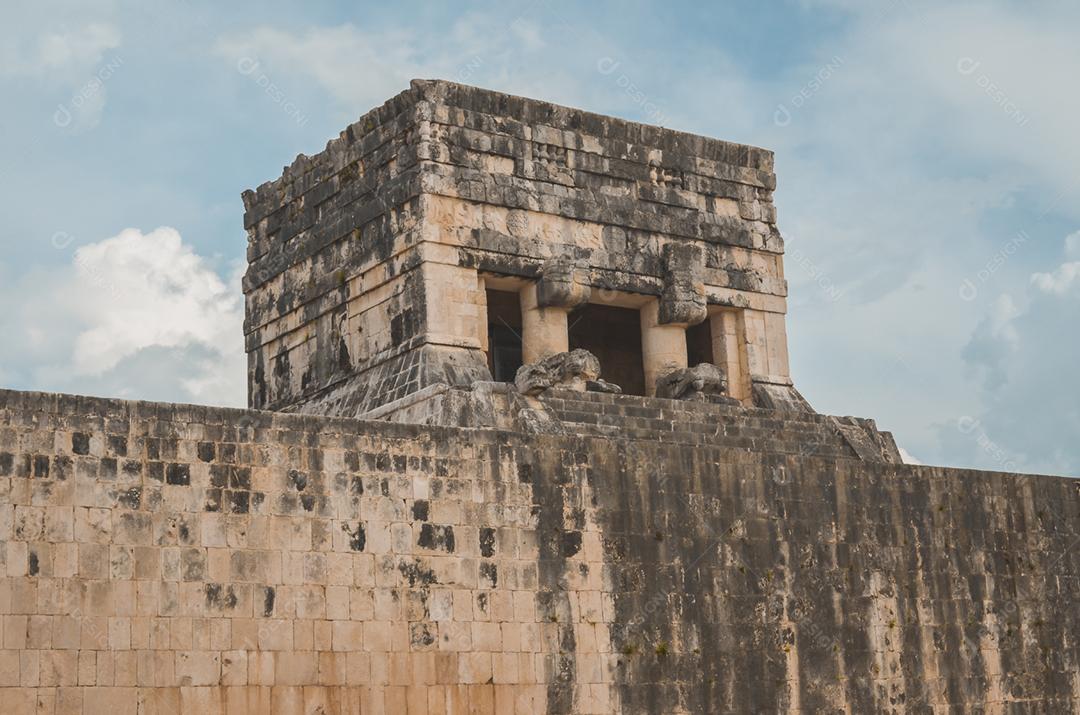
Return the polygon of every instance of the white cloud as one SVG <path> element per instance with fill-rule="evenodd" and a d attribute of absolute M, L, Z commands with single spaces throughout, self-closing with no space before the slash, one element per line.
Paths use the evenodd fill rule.
<path fill-rule="evenodd" d="M 311 29 L 301 34 L 265 27 L 222 38 L 215 44 L 218 55 L 230 60 L 233 64 L 257 62 L 260 70 L 276 85 L 297 73 L 312 80 L 356 113 L 365 111 L 401 91 L 412 77 L 423 76 L 424 72 L 412 49 L 418 42 L 410 32 L 367 32 L 349 24 L 336 27 Z"/>
<path fill-rule="evenodd" d="M 51 121 L 60 129 L 76 133 L 92 129 L 100 123 L 107 99 L 107 84 L 123 64 L 123 58 L 114 51 L 121 46 L 122 36 L 116 25 L 94 20 L 75 30 L 47 31 L 30 40 L 25 40 L 22 34 L 9 34 L 0 29 L 0 77 L 28 78 L 50 92 L 57 103 Z"/>
<path fill-rule="evenodd" d="M 1080 259 L 1080 230 L 1065 237 L 1065 252 L 1067 257 L 1075 259 Z"/>
<path fill-rule="evenodd" d="M 77 31 L 46 34 L 39 39 L 35 64 L 45 70 L 64 69 L 75 66 L 81 69 L 98 64 L 106 51 L 120 46 L 121 34 L 117 28 L 108 23 L 92 23 Z"/>
<path fill-rule="evenodd" d="M 145 234 L 136 229 L 126 229 L 116 236 L 77 247 L 65 268 L 47 271 L 31 269 L 27 277 L 8 286 L 12 293 L 5 300 L 25 303 L 23 309 L 5 318 L 4 333 L 13 336 L 11 356 L 39 358 L 24 379 L 38 388 L 81 392 L 97 389 L 110 394 L 235 405 L 245 402 L 244 359 L 242 340 L 243 307 L 237 271 L 227 283 L 170 228 L 162 227 Z M 53 245 L 60 250 L 70 250 L 66 235 L 59 234 Z"/>
<path fill-rule="evenodd" d="M 1069 291 L 1076 279 L 1080 277 L 1080 262 L 1066 262 L 1057 267 L 1052 273 L 1034 273 L 1031 278 L 1033 284 L 1043 292 L 1062 295 Z"/>
<path fill-rule="evenodd" d="M 568 103 L 583 103 L 591 94 L 583 89 L 598 76 L 593 73 L 599 50 L 584 42 L 563 53 L 559 62 L 550 62 L 543 53 L 556 39 L 564 44 L 568 39 L 566 31 L 525 16 L 507 18 L 485 13 L 466 13 L 433 34 L 424 34 L 424 30 L 371 30 L 348 24 L 330 27 L 316 27 L 300 32 L 264 26 L 218 38 L 214 51 L 233 66 L 257 62 L 259 70 L 278 86 L 290 86 L 297 91 L 312 83 L 328 94 L 353 119 L 405 89 L 412 78 L 439 78 Z M 583 54 L 588 57 L 583 74 L 575 60 Z"/>
<path fill-rule="evenodd" d="M 123 359 L 148 346 L 175 347 L 193 343 L 215 346 L 236 335 L 242 322 L 238 295 L 229 289 L 190 247 L 184 245 L 178 232 L 163 226 L 144 235 L 138 229 L 126 229 L 117 236 L 78 248 L 74 255 L 79 299 L 75 309 L 82 314 L 87 326 L 76 339 L 73 367 L 81 375 L 96 375 L 113 368 Z"/>
<path fill-rule="evenodd" d="M 29 47 L 21 46 L 17 38 L 8 38 L 5 49 L 7 60 L 0 69 L 0 73 L 12 75 L 53 76 L 68 79 L 92 74 L 96 66 L 101 63 L 107 52 L 121 46 L 122 34 L 113 24 L 104 22 L 92 22 L 76 30 L 45 32 L 38 36 Z"/>
<path fill-rule="evenodd" d="M 1074 338 L 1076 317 L 1080 312 L 1080 291 L 1057 289 L 1068 282 L 1061 279 L 1075 263 L 1065 262 L 1053 271 L 1032 275 L 1032 289 L 1020 304 L 1009 299 L 1007 306 L 998 301 L 973 333 L 964 353 L 965 360 L 974 368 L 990 370 L 994 377 L 985 384 L 981 395 L 983 407 L 971 423 L 979 426 L 978 430 L 958 431 L 945 424 L 941 438 L 959 453 L 969 449 L 973 461 L 1000 468 L 991 458 L 995 455 L 1016 455 L 1013 463 L 1024 471 L 1041 471 L 1051 473 L 1080 474 L 1080 445 L 1074 437 L 1080 430 L 1080 407 L 1075 399 L 1080 390 L 1080 375 L 1075 368 L 1080 359 L 1080 346 Z"/>

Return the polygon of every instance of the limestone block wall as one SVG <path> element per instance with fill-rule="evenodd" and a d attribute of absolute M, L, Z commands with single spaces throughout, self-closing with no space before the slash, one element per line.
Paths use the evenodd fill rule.
<path fill-rule="evenodd" d="M 583 268 L 595 301 L 614 303 L 630 295 L 662 301 L 662 323 L 701 322 L 704 303 L 740 309 L 748 374 L 759 380 L 788 383 L 782 242 L 773 205 L 773 157 L 770 151 L 606 117 L 543 102 L 440 81 L 414 81 L 412 87 L 359 119 L 316 156 L 300 156 L 279 178 L 244 194 L 250 265 L 245 281 L 250 407 L 353 416 L 434 382 L 487 380 L 484 356 L 483 274 L 535 280 L 549 258 L 567 258 Z"/>
<path fill-rule="evenodd" d="M 605 415 L 630 409 L 638 426 L 655 421 L 653 437 L 537 434 L 446 428 L 0 391 L 0 713 L 416 713 L 1075 712 L 1080 705 L 1080 556 L 1076 547 L 1080 491 L 1072 480 L 870 463 L 813 452 L 783 454 L 734 446 L 739 426 L 722 447 L 702 443 L 689 403 L 594 396 Z M 807 426 L 779 417 L 755 427 L 795 445 Z M 658 438 L 670 404 L 695 439 Z"/>

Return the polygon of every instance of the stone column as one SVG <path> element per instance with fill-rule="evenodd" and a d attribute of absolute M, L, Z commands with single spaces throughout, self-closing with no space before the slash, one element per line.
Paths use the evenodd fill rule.
<path fill-rule="evenodd" d="M 519 294 L 522 314 L 522 355 L 524 364 L 529 364 L 554 354 L 568 351 L 568 310 L 558 307 L 541 307 L 538 302 L 538 283 L 530 283 L 521 290 Z"/>
<path fill-rule="evenodd" d="M 523 362 L 528 364 L 568 349 L 568 312 L 588 301 L 590 290 L 584 269 L 576 265 L 569 258 L 551 258 L 544 264 L 539 281 L 526 286 L 521 291 Z"/>
<path fill-rule="evenodd" d="M 728 388 L 730 396 L 741 401 L 745 404 L 749 404 L 751 399 L 751 383 L 748 363 L 746 330 L 743 318 L 743 311 L 739 309 L 722 309 L 709 316 L 714 362 L 724 370 L 728 383 Z"/>
<path fill-rule="evenodd" d="M 687 346 L 685 324 L 663 324 L 659 322 L 660 301 L 652 300 L 640 309 L 642 344 L 642 356 L 647 396 L 655 396 L 657 379 L 674 370 L 687 367 Z"/>

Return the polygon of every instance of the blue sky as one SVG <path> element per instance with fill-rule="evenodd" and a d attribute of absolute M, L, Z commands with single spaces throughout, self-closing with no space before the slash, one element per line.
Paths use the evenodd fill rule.
<path fill-rule="evenodd" d="M 913 457 L 928 463 L 1080 474 L 1080 331 L 1080 140 L 1075 76 L 1080 66 L 1080 9 L 1074 3 L 942 3 L 805 0 L 801 2 L 653 3 L 350 3 L 260 4 L 35 3 L 7 9 L 0 33 L 0 86 L 6 101 L 0 144 L 0 386 L 219 404 L 243 404 L 242 301 L 238 281 L 246 246 L 239 193 L 277 175 L 299 153 L 315 153 L 355 117 L 406 87 L 412 77 L 442 77 L 776 150 L 778 223 L 787 241 L 790 345 L 795 383 L 820 411 L 875 417 Z"/>

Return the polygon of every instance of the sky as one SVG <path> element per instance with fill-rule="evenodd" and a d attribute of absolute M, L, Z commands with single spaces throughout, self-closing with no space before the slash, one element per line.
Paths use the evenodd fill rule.
<path fill-rule="evenodd" d="M 776 154 L 778 223 L 786 241 L 791 367 L 796 386 L 820 412 L 871 417 L 892 433 L 913 462 L 1024 472 L 1080 475 L 1080 133 L 1075 130 L 1080 108 L 1080 4 L 1070 3 L 791 0 L 787 2 L 633 2 L 283 3 L 43 2 L 6 6 L 0 33 L 0 96 L 5 97 L 0 159 L 0 387 L 238 406 L 245 404 L 242 275 L 246 246 L 240 192 L 273 178 L 299 153 L 316 154 L 350 122 L 421 77 L 447 79 L 772 149 Z"/>

